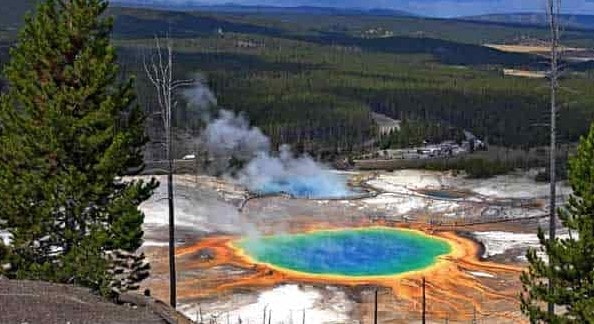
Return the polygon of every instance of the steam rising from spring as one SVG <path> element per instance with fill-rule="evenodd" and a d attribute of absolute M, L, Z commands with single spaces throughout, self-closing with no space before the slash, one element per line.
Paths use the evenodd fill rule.
<path fill-rule="evenodd" d="M 239 182 L 247 186 L 251 191 L 260 192 L 266 194 L 283 192 L 297 197 L 320 198 L 334 198 L 347 196 L 351 193 L 344 178 L 332 172 L 308 156 L 294 157 L 288 145 L 283 145 L 278 156 L 273 156 L 266 152 L 259 152 L 258 156 L 249 162 L 245 168 L 241 171 L 238 178 Z"/>
<path fill-rule="evenodd" d="M 270 139 L 264 135 L 260 129 L 254 127 L 250 127 L 248 120 L 242 115 L 237 115 L 230 111 L 224 110 L 220 110 L 217 118 L 210 121 L 203 134 L 203 139 L 208 150 L 209 155 L 216 160 L 222 160 L 226 161 L 233 157 L 242 160 L 250 160 L 254 158 L 261 152 L 268 152 L 270 149 Z"/>
<path fill-rule="evenodd" d="M 312 198 L 334 198 L 346 196 L 352 193 L 346 183 L 346 179 L 335 173 L 306 155 L 296 157 L 288 145 L 283 145 L 277 154 L 272 154 L 270 140 L 258 127 L 252 127 L 244 115 L 221 109 L 215 118 L 207 117 L 207 126 L 202 135 L 202 140 L 212 161 L 219 170 L 230 174 L 230 161 L 234 160 L 246 162 L 241 170 L 233 174 L 233 179 L 253 192 L 265 194 L 285 193 L 295 197 Z M 191 105 L 199 107 L 216 106 L 215 96 L 200 81 L 194 88 L 185 92 L 185 97 Z"/>
<path fill-rule="evenodd" d="M 183 93 L 184 98 L 187 100 L 190 106 L 196 108 L 200 111 L 204 112 L 206 108 L 213 106 L 217 106 L 217 101 L 216 97 L 205 84 L 205 80 L 200 74 L 195 77 L 196 82 L 196 86 L 186 89 Z"/>

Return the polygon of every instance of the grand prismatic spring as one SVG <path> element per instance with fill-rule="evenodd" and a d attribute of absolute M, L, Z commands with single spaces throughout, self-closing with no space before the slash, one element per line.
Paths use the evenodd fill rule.
<path fill-rule="evenodd" d="M 181 273 L 177 290 L 184 311 L 194 317 L 201 311 L 211 316 L 230 313 L 230 317 L 261 321 L 264 307 L 273 302 L 274 322 L 283 321 L 297 310 L 307 309 L 308 323 L 323 323 L 316 318 L 336 319 L 332 311 L 343 315 L 335 322 L 346 323 L 346 319 L 367 320 L 373 315 L 373 291 L 379 291 L 379 306 L 380 318 L 396 323 L 418 320 L 421 313 L 422 285 L 426 281 L 427 312 L 432 319 L 468 322 L 476 316 L 489 319 L 494 323 L 522 323 L 517 295 L 521 285 L 518 279 L 523 269 L 513 255 L 490 259 L 492 246 L 479 244 L 471 233 L 508 228 L 503 225 L 477 225 L 471 228 L 450 223 L 443 224 L 418 221 L 434 210 L 445 219 L 446 207 L 462 209 L 466 215 L 480 214 L 487 198 L 481 197 L 481 204 L 469 203 L 465 197 L 473 194 L 472 190 L 462 186 L 393 186 L 394 193 L 381 191 L 362 197 L 320 200 L 317 196 L 330 196 L 326 190 L 318 195 L 310 190 L 288 190 L 285 181 L 294 186 L 294 177 L 273 178 L 281 184 L 280 194 L 262 195 L 251 199 L 238 211 L 236 188 L 223 182 L 202 179 L 198 201 L 210 208 L 196 209 L 196 204 L 178 204 L 187 208 L 188 215 L 185 219 L 192 229 L 180 232 L 185 242 L 176 249 L 176 260 Z M 155 246 L 146 250 L 152 261 L 154 277 L 146 285 L 154 295 L 167 299 L 167 286 L 163 279 L 168 269 L 163 247 Z M 214 195 L 207 190 L 211 185 L 219 191 L 225 189 L 225 197 L 231 200 L 228 208 L 223 208 L 224 202 L 212 203 Z M 413 216 L 397 222 L 373 215 L 381 215 L 378 205 L 393 208 L 384 213 Z M 412 211 L 408 205 L 426 203 L 430 208 Z M 213 226 L 226 221 L 236 225 L 228 228 Z M 332 312 L 326 318 L 316 312 Z M 197 190 L 190 185 L 179 190 Z M 265 191 L 266 185 L 250 192 Z M 309 186 L 296 185 L 291 188 L 309 188 Z M 220 218 L 235 213 L 235 218 Z M 294 302 L 286 307 L 285 302 Z"/>
<path fill-rule="evenodd" d="M 447 316 L 451 319 L 468 320 L 475 311 L 481 314 L 490 314 L 503 306 L 516 303 L 516 288 L 509 286 L 490 287 L 498 280 L 482 282 L 471 274 L 478 273 L 508 280 L 519 276 L 520 268 L 483 261 L 478 258 L 480 247 L 474 242 L 449 231 L 433 231 L 421 228 L 402 228 L 383 226 L 322 227 L 310 229 L 305 228 L 292 234 L 267 235 L 259 237 L 216 236 L 205 238 L 190 246 L 179 248 L 176 252 L 180 265 L 188 271 L 195 269 L 200 273 L 216 271 L 230 267 L 244 269 L 245 273 L 225 275 L 209 281 L 188 277 L 179 288 L 179 294 L 187 300 L 208 300 L 214 296 L 224 296 L 233 292 L 259 291 L 291 283 L 341 287 L 350 294 L 357 295 L 368 287 L 382 287 L 387 292 L 382 295 L 385 311 L 415 316 L 419 311 L 422 278 L 426 278 L 429 285 L 427 297 L 431 304 L 429 310 L 433 316 Z M 215 258 L 207 262 L 200 261 L 195 257 L 208 249 Z M 500 318 L 513 321 L 518 319 L 515 314 L 499 313 Z M 369 312 L 368 303 L 362 303 L 358 311 Z M 491 301 L 484 305 L 480 300 Z"/>
<path fill-rule="evenodd" d="M 390 276 L 423 269 L 434 264 L 440 256 L 448 254 L 451 250 L 451 246 L 445 240 L 432 237 L 413 231 L 385 228 L 363 228 L 326 231 L 317 231 L 301 234 L 269 236 L 255 239 L 243 239 L 236 244 L 243 252 L 257 263 L 262 263 L 275 267 L 304 273 L 333 275 L 349 277 L 365 277 Z"/>

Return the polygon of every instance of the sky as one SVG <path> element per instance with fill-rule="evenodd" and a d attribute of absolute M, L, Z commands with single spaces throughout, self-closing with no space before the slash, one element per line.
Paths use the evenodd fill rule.
<path fill-rule="evenodd" d="M 425 16 L 446 17 L 477 15 L 491 13 L 541 12 L 545 11 L 546 0 L 134 0 L 138 2 L 145 1 L 171 3 L 222 4 L 232 2 L 237 4 L 252 5 L 297 6 L 321 6 L 357 8 L 384 8 L 402 10 Z M 562 0 L 563 13 L 580 14 L 589 14 L 594 15 L 594 0 Z M 112 0 L 114 2 L 125 0 Z"/>

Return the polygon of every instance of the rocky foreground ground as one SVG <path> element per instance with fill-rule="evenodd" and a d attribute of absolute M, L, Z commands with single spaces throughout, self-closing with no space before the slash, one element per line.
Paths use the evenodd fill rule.
<path fill-rule="evenodd" d="M 87 289 L 70 285 L 65 285 L 36 281 L 25 281 L 0 279 L 0 323 L 41 323 L 45 324 L 64 323 L 120 323 L 157 324 L 190 323 L 190 321 L 164 304 L 148 297 L 137 295 L 122 296 L 129 302 L 119 305 L 111 301 L 101 298 Z"/>

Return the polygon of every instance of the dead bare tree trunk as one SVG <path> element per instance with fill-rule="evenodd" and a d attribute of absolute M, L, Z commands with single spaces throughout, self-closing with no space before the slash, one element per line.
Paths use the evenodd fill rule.
<path fill-rule="evenodd" d="M 422 279 L 422 324 L 425 324 L 426 322 L 426 280 L 424 276 Z"/>
<path fill-rule="evenodd" d="M 556 133 L 557 111 L 557 94 L 559 74 L 559 68 L 558 64 L 559 58 L 560 29 L 559 20 L 560 14 L 561 0 L 548 0 L 548 12 L 551 36 L 551 69 L 549 77 L 550 83 L 550 97 L 551 102 L 550 113 L 550 160 L 549 164 L 550 170 L 550 202 L 549 211 L 550 215 L 549 230 L 549 239 L 554 241 L 556 234 L 556 162 L 557 142 Z M 555 311 L 555 306 L 553 302 L 548 302 L 548 310 L 549 316 L 553 316 Z M 549 278 L 549 292 L 553 292 L 552 278 Z"/>
<path fill-rule="evenodd" d="M 374 318 L 373 323 L 376 324 L 378 323 L 378 290 L 376 287 L 374 295 L 375 296 L 374 301 Z"/>
<path fill-rule="evenodd" d="M 150 67 L 145 59 L 144 64 L 145 71 L 148 78 L 156 89 L 159 108 L 158 116 L 159 114 L 163 123 L 166 140 L 166 155 L 168 162 L 168 175 L 167 179 L 168 197 L 169 225 L 169 250 L 170 294 L 170 304 L 174 309 L 176 306 L 176 279 L 175 256 L 175 228 L 174 205 L 173 180 L 174 164 L 174 159 L 172 149 L 172 112 L 176 105 L 172 97 L 173 91 L 179 87 L 191 85 L 193 80 L 173 80 L 173 44 L 167 36 L 167 53 L 166 62 L 163 56 L 162 49 L 159 38 L 155 36 L 155 45 L 156 53 L 151 54 Z"/>

